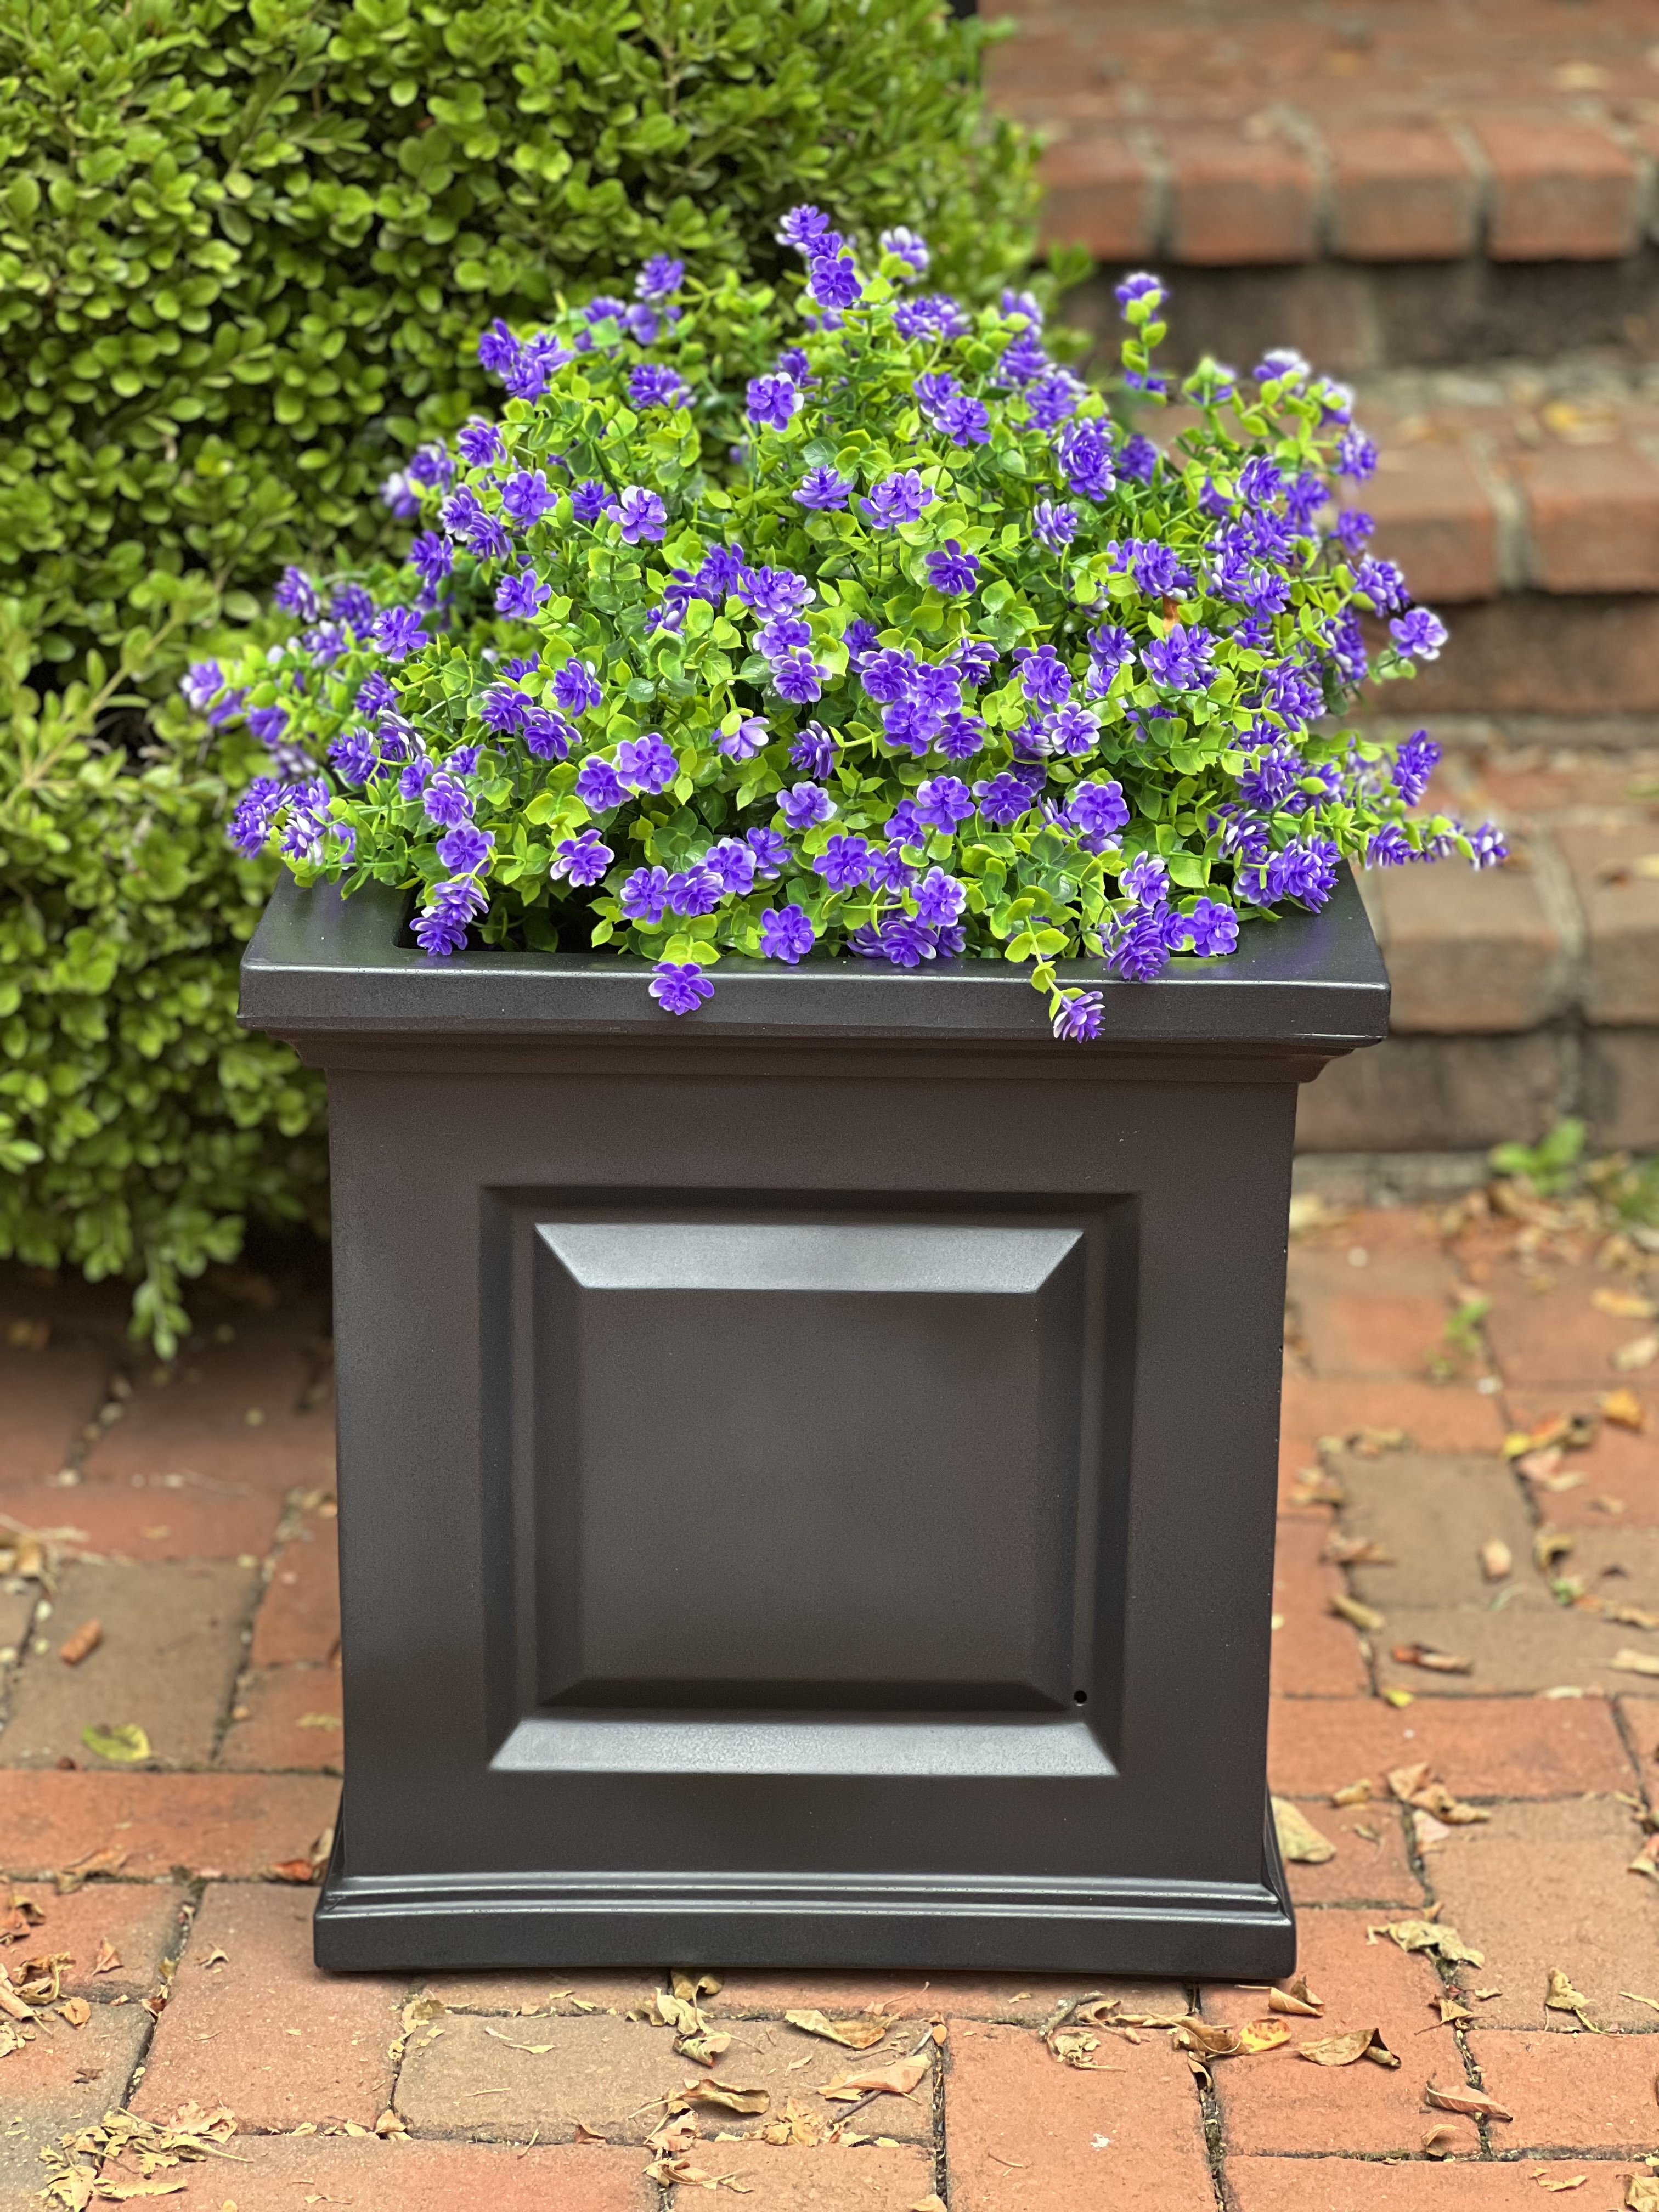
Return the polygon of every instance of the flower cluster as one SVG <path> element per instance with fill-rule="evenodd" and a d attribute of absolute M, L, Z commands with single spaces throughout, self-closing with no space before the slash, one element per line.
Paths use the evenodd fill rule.
<path fill-rule="evenodd" d="M 415 891 L 414 937 L 434 957 L 479 945 L 617 948 L 652 963 L 651 997 L 673 1015 L 706 1004 L 722 955 L 797 963 L 844 953 L 909 969 L 957 956 L 1026 962 L 1063 1039 L 1097 1036 L 1105 1000 L 1063 961 L 1146 981 L 1178 957 L 1225 956 L 1251 917 L 1328 900 L 1342 861 L 1384 866 L 1458 852 L 1479 866 L 1504 856 L 1497 830 L 1417 814 L 1438 753 L 1424 733 L 1392 750 L 1340 724 L 1366 676 L 1405 678 L 1446 635 L 1391 563 L 1367 554 L 1367 518 L 1332 504 L 1331 472 L 1363 481 L 1376 460 L 1345 392 L 1292 354 L 1270 354 L 1248 378 L 1207 360 L 1178 386 L 1153 368 L 1164 287 L 1149 275 L 1122 284 L 1127 380 L 1153 406 L 1179 396 L 1192 423 L 1162 451 L 1050 356 L 1036 302 L 1015 293 L 979 313 L 921 290 L 927 249 L 908 230 L 884 234 L 872 269 L 810 207 L 782 226 L 805 263 L 799 337 L 743 394 L 744 439 L 727 472 L 708 466 L 697 421 L 726 403 L 698 386 L 697 295 L 678 262 L 651 263 L 631 303 L 602 298 L 528 334 L 492 325 L 479 355 L 508 394 L 500 414 L 416 456 L 387 491 L 418 526 L 404 568 L 321 586 L 290 570 L 276 595 L 294 626 L 288 643 L 235 668 L 192 668 L 185 696 L 212 720 L 245 715 L 271 762 L 238 806 L 230 835 L 246 854 L 274 843 L 298 877 L 401 884 Z"/>

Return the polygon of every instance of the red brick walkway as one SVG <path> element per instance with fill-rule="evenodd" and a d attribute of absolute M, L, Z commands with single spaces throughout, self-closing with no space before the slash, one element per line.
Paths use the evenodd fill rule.
<path fill-rule="evenodd" d="M 228 2109 L 237 2129 L 208 2161 L 157 2170 L 203 2212 L 543 2206 L 562 2212 L 690 2212 L 714 2182 L 763 2212 L 1006 2212 L 1157 2206 L 1163 2212 L 1355 2212 L 1531 2206 L 1559 2190 L 1583 2212 L 1612 2212 L 1659 2142 L 1659 1883 L 1634 1871 L 1659 1741 L 1659 1366 L 1638 1364 L 1659 1276 L 1652 1255 L 1585 1228 L 1481 1218 L 1457 1231 L 1403 1212 L 1312 1223 L 1294 1243 L 1285 1413 L 1273 1782 L 1335 1849 L 1293 1873 L 1316 2018 L 1274 2014 L 1284 2045 L 1214 2059 L 1206 2084 L 1165 2028 L 1062 2014 L 1091 1985 L 1024 1978 L 732 1976 L 701 1998 L 723 2081 L 765 2091 L 763 2113 L 669 2106 L 698 2068 L 655 2016 L 663 1974 L 325 1980 L 308 1965 L 307 1862 L 331 1820 L 340 1758 L 325 1345 L 302 1307 L 210 1306 L 206 1339 L 165 1385 L 128 1359 L 111 1302 L 0 1277 L 0 1510 L 15 1574 L 0 1585 L 9 1714 L 0 1743 L 0 1852 L 21 1901 L 4 1961 L 26 2021 L 1 2023 L 0 2178 L 3 2212 L 39 2201 L 41 2149 L 124 2103 L 156 2131 L 185 2106 Z M 1114 1989 L 1121 2017 L 1200 2012 L 1211 2028 L 1270 2017 L 1264 1990 Z M 918 2087 L 848 2110 L 819 2094 L 842 2075 L 923 2059 Z M 785 2022 L 803 2007 L 893 2021 L 873 2051 L 855 2053 Z M 1400 2063 L 1310 2064 L 1299 2045 L 1374 2027 Z M 131 1723 L 145 1730 L 152 1756 L 136 1768 L 95 1756 L 82 1730 Z M 1569 1439 L 1506 1461 L 1505 1431 L 1544 1430 L 1581 1416 Z M 1485 2121 L 1427 2106 L 1429 2083 L 1510 2113 Z M 94 1618 L 103 1643 L 73 1668 L 59 1648 Z M 1555 1969 L 1583 1999 L 1583 2018 L 1546 2005 Z M 1470 1662 L 1450 1674 L 1397 1658 L 1413 1647 Z"/>

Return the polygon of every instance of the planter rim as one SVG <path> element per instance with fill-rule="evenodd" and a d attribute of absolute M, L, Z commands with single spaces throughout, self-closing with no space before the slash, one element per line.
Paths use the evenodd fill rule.
<path fill-rule="evenodd" d="M 289 1038 L 337 1034 L 691 1036 L 762 1040 L 863 1038 L 907 1043 L 1007 1040 L 1044 1046 L 1071 1061 L 1106 1048 L 1249 1046 L 1338 1054 L 1380 1040 L 1388 1033 L 1389 980 L 1352 874 L 1345 867 L 1333 898 L 1320 913 L 1246 926 L 1238 952 L 1219 960 L 1177 962 L 1150 984 L 1103 977 L 1098 961 L 1059 963 L 1066 983 L 1104 990 L 1107 1017 L 1095 1047 L 1054 1044 L 1042 998 L 1030 988 L 1028 965 L 957 959 L 908 971 L 848 959 L 785 966 L 726 956 L 714 971 L 717 995 L 690 1018 L 664 1016 L 645 994 L 650 963 L 628 955 L 475 951 L 437 962 L 399 941 L 408 897 L 397 889 L 369 884 L 344 900 L 331 883 L 301 888 L 284 872 L 242 962 L 239 1022 Z"/>

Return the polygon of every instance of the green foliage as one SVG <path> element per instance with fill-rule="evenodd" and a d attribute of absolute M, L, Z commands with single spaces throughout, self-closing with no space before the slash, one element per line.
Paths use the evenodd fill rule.
<path fill-rule="evenodd" d="M 777 216 L 796 200 L 817 198 L 846 230 L 917 222 L 937 249 L 939 280 L 983 288 L 1023 260 L 1032 192 L 1028 151 L 1009 125 L 988 125 L 972 87 L 980 28 L 948 21 L 933 0 L 144 0 L 143 6 L 89 8 L 84 0 L 13 0 L 0 26 L 0 594 L 18 598 L 46 661 L 78 669 L 91 645 L 113 651 L 153 571 L 203 574 L 213 585 L 194 619 L 251 615 L 246 592 L 290 559 L 340 560 L 386 538 L 374 484 L 422 435 L 452 429 L 484 392 L 473 349 L 485 319 L 542 315 L 562 289 L 584 296 L 661 249 L 763 276 L 778 267 Z M 153 696 L 180 665 L 182 632 L 145 676 Z"/>
<path fill-rule="evenodd" d="M 235 964 L 271 873 L 222 848 L 228 801 L 250 772 L 246 745 L 198 742 L 162 699 L 207 635 L 254 618 L 257 591 L 289 559 L 339 569 L 386 550 L 396 534 L 375 488 L 424 437 L 452 430 L 483 395 L 475 338 L 492 313 L 527 320 L 603 287 L 659 249 L 761 277 L 778 268 L 777 216 L 814 198 L 849 232 L 918 222 L 937 249 L 939 281 L 981 289 L 1022 263 L 1033 198 L 1030 149 L 1010 125 L 986 121 L 975 85 L 981 31 L 924 0 L 13 0 L 0 14 L 0 1250 L 139 1279 L 138 1322 L 165 1345 L 181 1324 L 179 1281 L 234 1248 L 246 1217 L 303 1213 L 320 1190 L 317 1091 L 283 1050 L 234 1030 Z"/>
<path fill-rule="evenodd" d="M 1588 1129 L 1583 1120 L 1569 1116 L 1556 1124 L 1534 1147 L 1512 1142 L 1498 1145 L 1488 1156 L 1495 1173 L 1506 1177 L 1524 1177 L 1539 1196 L 1558 1196 L 1575 1188 L 1578 1182 Z"/>
<path fill-rule="evenodd" d="M 320 1218 L 325 1187 L 321 1085 L 284 1048 L 236 1028 L 236 960 L 262 909 L 272 869 L 236 858 L 222 835 L 228 791 L 246 781 L 245 746 L 230 741 L 203 747 L 180 729 L 131 762 L 122 750 L 93 743 L 91 731 L 181 626 L 196 603 L 185 587 L 155 632 L 131 641 L 113 674 L 94 649 L 85 678 L 44 697 L 27 683 L 32 640 L 17 603 L 0 601 L 0 1253 L 47 1267 L 72 1263 L 91 1278 L 136 1278 L 135 1326 L 169 1355 L 185 1323 L 179 1285 L 212 1261 L 234 1258 L 250 1213 L 276 1222 Z"/>

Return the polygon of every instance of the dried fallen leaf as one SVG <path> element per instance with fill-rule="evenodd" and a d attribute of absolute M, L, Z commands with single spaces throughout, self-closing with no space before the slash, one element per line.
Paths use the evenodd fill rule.
<path fill-rule="evenodd" d="M 1632 1389 L 1624 1386 L 1607 1394 L 1601 1400 L 1601 1411 L 1607 1422 L 1638 1433 L 1644 1430 L 1646 1422 L 1645 1408 Z"/>
<path fill-rule="evenodd" d="M 1455 1929 L 1425 1917 L 1370 1925 L 1367 1931 L 1370 1940 L 1384 1935 L 1406 1952 L 1429 1952 L 1451 1964 L 1467 1963 L 1478 1966 L 1484 1965 L 1484 1954 L 1466 1945 Z"/>
<path fill-rule="evenodd" d="M 1427 1784 L 1432 1771 L 1430 1761 L 1423 1760 L 1389 1771 L 1387 1778 L 1391 1793 L 1400 1802 L 1409 1804 Z"/>
<path fill-rule="evenodd" d="M 529 2044 L 518 2042 L 494 2027 L 485 2026 L 484 2033 L 518 2051 L 532 2055 L 549 2055 L 558 2047 L 553 2043 Z"/>
<path fill-rule="evenodd" d="M 1647 1653 L 1626 1647 L 1619 1650 L 1608 1663 L 1612 1669 L 1647 1676 L 1659 1676 L 1659 1655 Z"/>
<path fill-rule="evenodd" d="M 1274 1796 L 1271 1802 L 1276 1832 L 1282 1854 L 1286 1860 L 1296 1863 L 1317 1864 L 1327 1863 L 1336 1855 L 1335 1846 L 1308 1820 L 1297 1807 L 1291 1801 Z"/>
<path fill-rule="evenodd" d="M 1389 2050 L 1377 2028 L 1371 2027 L 1304 2043 L 1298 2046 L 1298 2056 L 1316 2064 L 1331 2068 L 1345 2067 L 1365 2057 L 1388 2069 L 1397 2069 L 1401 2062 Z"/>
<path fill-rule="evenodd" d="M 689 2081 L 670 2100 L 670 2112 L 677 2112 L 690 2106 L 707 2106 L 745 2114 L 765 2113 L 769 2103 L 769 2094 L 764 2087 L 739 2086 L 709 2079 Z"/>
<path fill-rule="evenodd" d="M 1415 1808 L 1431 1815 L 1438 1820 L 1453 1826 L 1480 1824 L 1490 1820 L 1490 1812 L 1455 1798 L 1442 1783 L 1431 1780 L 1411 1796 L 1408 1802 Z"/>
<path fill-rule="evenodd" d="M 1595 1309 L 1614 1318 L 1648 1321 L 1659 1317 L 1659 1305 L 1642 1293 L 1601 1286 L 1591 1292 L 1590 1303 Z"/>
<path fill-rule="evenodd" d="M 1659 1356 L 1659 1334 L 1650 1334 L 1626 1343 L 1612 1355 L 1612 1363 L 1615 1370 L 1622 1373 L 1634 1372 L 1648 1368 Z"/>
<path fill-rule="evenodd" d="M 674 2045 L 678 2052 L 700 2064 L 713 2068 L 730 2047 L 733 2039 L 729 2033 L 707 2030 L 701 2034 L 679 2038 Z"/>
<path fill-rule="evenodd" d="M 698 2005 L 704 1995 L 717 1995 L 724 1985 L 719 1975 L 705 1970 L 693 1972 L 682 1968 L 675 1968 L 671 1974 L 671 1987 L 675 1996 Z"/>
<path fill-rule="evenodd" d="M 1598 1608 L 1604 1618 L 1617 1624 L 1629 1626 L 1650 1631 L 1659 1630 L 1659 1613 L 1634 1605 L 1614 1605 L 1602 1602 Z"/>
<path fill-rule="evenodd" d="M 1363 1632 L 1375 1633 L 1385 1626 L 1385 1615 L 1342 1592 L 1328 1599 L 1328 1610 Z"/>
<path fill-rule="evenodd" d="M 815 2115 L 788 2100 L 781 2114 L 760 2131 L 761 2139 L 778 2147 L 797 2146 L 803 2148 L 814 2148 L 823 2141 L 825 2130 L 823 2123 Z"/>
<path fill-rule="evenodd" d="M 1270 2012 L 1306 2016 L 1320 2016 L 1323 2010 L 1323 2001 L 1311 1992 L 1304 1975 L 1299 1975 L 1287 1985 L 1274 1985 L 1268 1992 L 1268 2002 Z"/>
<path fill-rule="evenodd" d="M 92 2015 L 92 2008 L 85 1998 L 76 1997 L 65 2000 L 58 2007 L 58 2014 L 74 2029 L 82 2029 L 88 2024 Z"/>
<path fill-rule="evenodd" d="M 1333 1535 L 1325 1546 L 1324 1558 L 1339 1565 L 1392 1565 L 1395 1563 L 1394 1556 L 1372 1539 Z"/>
<path fill-rule="evenodd" d="M 1513 1571 L 1513 1555 L 1510 1546 L 1500 1539 L 1491 1539 L 1481 1547 L 1480 1556 L 1482 1572 L 1486 1579 L 1496 1582 L 1507 1578 Z"/>
<path fill-rule="evenodd" d="M 1413 1814 L 1414 1844 L 1419 1854 L 1435 1847 L 1445 1840 L 1452 1830 L 1426 1811 L 1417 1809 Z"/>
<path fill-rule="evenodd" d="M 1474 1662 L 1468 1657 L 1446 1652 L 1420 1642 L 1393 1647 L 1392 1656 L 1397 1663 L 1412 1665 L 1428 1671 L 1450 1674 L 1467 1674 L 1473 1672 Z"/>
<path fill-rule="evenodd" d="M 101 1644 L 103 1634 L 100 1621 L 94 1618 L 86 1622 L 60 1646 L 58 1656 L 64 1663 L 72 1668 L 78 1665 Z"/>
<path fill-rule="evenodd" d="M 94 1975 L 106 1974 L 121 1969 L 123 1963 L 114 1947 L 105 1939 L 100 1939 L 94 1969 Z"/>
<path fill-rule="evenodd" d="M 300 1885 L 311 1884 L 317 1877 L 310 1858 L 296 1858 L 275 1863 L 270 1869 L 271 1877 L 281 1881 Z"/>
<path fill-rule="evenodd" d="M 1281 2021 L 1261 2019 L 1247 2023 L 1239 2032 L 1238 2055 L 1255 2055 L 1283 2046 L 1289 2041 L 1290 2030 Z"/>
<path fill-rule="evenodd" d="M 1659 2175 L 1649 2174 L 1633 2174 L 1626 2178 L 1626 2191 L 1623 2202 L 1627 2212 L 1659 2212 Z"/>
<path fill-rule="evenodd" d="M 1548 1974 L 1545 2004 L 1547 2008 L 1571 2014 L 1576 2016 L 1585 2028 L 1593 2028 L 1594 2024 L 1588 2016 L 1588 2000 L 1575 1989 L 1566 1973 L 1559 1968 L 1552 1968 Z"/>
<path fill-rule="evenodd" d="M 822 2088 L 819 2094 L 836 2100 L 852 2100 L 867 2094 L 882 2094 L 907 2096 L 913 2093 L 930 2070 L 931 2060 L 927 2053 L 904 2058 L 883 2069 L 869 2070 L 838 2078 L 836 2081 Z"/>
<path fill-rule="evenodd" d="M 88 1726 L 82 1730 L 81 1742 L 96 1755 L 115 1764 L 136 1764 L 151 1757 L 151 1746 L 145 1729 L 137 1723 L 130 1723 L 113 1726 Z"/>
<path fill-rule="evenodd" d="M 43 1923 L 46 1915 L 33 1899 L 19 1893 L 12 1895 L 9 1905 L 0 1915 L 0 1948 L 27 1939 L 33 1929 Z"/>
<path fill-rule="evenodd" d="M 786 2012 L 785 2021 L 800 2030 L 854 2050 L 866 2051 L 883 2040 L 890 2027 L 891 2021 L 878 2015 L 839 2021 L 829 2020 L 820 2010 L 808 2009 Z"/>
<path fill-rule="evenodd" d="M 1456 2130 L 1442 2122 L 1431 2127 L 1422 2138 L 1421 2148 L 1426 2156 L 1438 2160 L 1451 2156 L 1457 2148 L 1460 2139 Z"/>
<path fill-rule="evenodd" d="M 1534 1536 L 1533 1547 L 1534 1563 L 1540 1572 L 1549 1575 L 1560 1560 L 1569 1556 L 1574 1548 L 1574 1539 L 1562 1531 L 1547 1527 L 1540 1529 Z"/>
<path fill-rule="evenodd" d="M 1434 2000 L 1438 2011 L 1440 2024 L 1455 2026 L 1476 2017 L 1454 1996 L 1443 1993 Z"/>
<path fill-rule="evenodd" d="M 385 2139 L 408 2137 L 407 2125 L 394 2108 L 387 2106 L 376 2119 L 374 2131 L 376 2136 Z M 577 2123 L 577 2139 L 581 2140 L 581 2123 Z"/>
<path fill-rule="evenodd" d="M 1331 1792 L 1331 1802 L 1334 1807 L 1346 1808 L 1362 1806 L 1370 1802 L 1373 1795 L 1372 1784 L 1369 1778 L 1363 1778 L 1358 1781 Z"/>
<path fill-rule="evenodd" d="M 908 2212 L 947 2212 L 947 2208 L 936 2192 L 931 2192 L 908 2209 Z"/>
<path fill-rule="evenodd" d="M 1576 2190 L 1586 2185 L 1589 2176 L 1582 2173 L 1574 2177 L 1552 2177 L 1541 2171 L 1534 2174 L 1532 2178 L 1542 2190 L 1553 2193 L 1562 2193 Z"/>
<path fill-rule="evenodd" d="M 1513 2114 L 1493 2098 L 1482 2092 L 1460 2085 L 1443 2090 L 1431 2081 L 1425 2089 L 1425 2101 L 1431 2108 L 1443 2110 L 1469 2118 L 1512 2121 Z"/>

